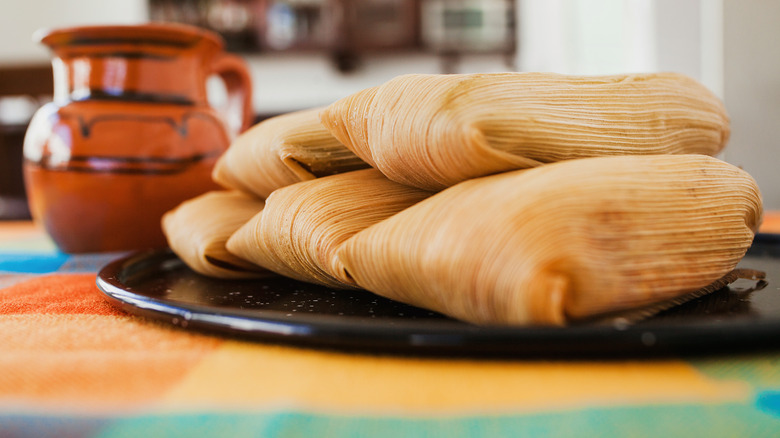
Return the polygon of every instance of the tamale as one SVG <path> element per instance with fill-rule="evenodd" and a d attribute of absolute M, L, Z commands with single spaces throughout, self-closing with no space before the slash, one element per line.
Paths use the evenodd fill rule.
<path fill-rule="evenodd" d="M 323 126 L 361 159 L 373 167 L 377 168 L 368 145 L 368 127 L 369 114 L 372 109 L 374 98 L 379 87 L 372 87 L 341 99 L 333 103 L 320 113 L 320 118 Z"/>
<path fill-rule="evenodd" d="M 267 198 L 265 208 L 237 231 L 228 241 L 227 248 L 236 255 L 275 272 L 295 279 L 336 288 L 355 288 L 348 278 L 339 276 L 340 271 L 334 271 L 333 260 L 336 251 L 343 241 L 360 231 L 428 197 L 431 193 L 390 181 L 374 169 L 365 169 L 299 183 L 275 191 Z"/>
<path fill-rule="evenodd" d="M 259 123 L 239 136 L 219 159 L 215 166 L 212 177 L 216 182 L 226 188 L 239 190 L 264 198 L 268 197 L 273 190 L 298 182 L 338 173 L 369 167 L 322 126 L 318 116 L 320 109 L 307 109 L 270 118 Z"/>
<path fill-rule="evenodd" d="M 762 206 L 757 183 L 743 170 L 714 158 L 701 155 L 658 155 L 585 158 L 470 180 L 449 188 L 351 237 L 338 251 L 336 261 L 344 275 L 366 289 L 380 295 L 479 324 L 516 325 L 558 325 L 628 309 L 634 309 L 686 295 L 707 286 L 732 271 L 747 250 L 760 223 Z"/>
<path fill-rule="evenodd" d="M 186 201 L 164 215 L 162 219 L 162 226 L 170 247 L 191 269 L 204 275 L 220 278 L 248 278 L 268 276 L 273 274 L 228 252 L 225 246 L 229 237 L 242 225 L 263 209 L 264 202 L 237 191 L 212 191 Z"/>
<path fill-rule="evenodd" d="M 699 82 L 681 74 L 667 73 L 596 76 L 573 76 L 549 73 L 490 73 L 484 74 L 432 75 L 413 74 L 401 76 L 333 103 L 321 113 L 322 123 L 351 150 L 394 181 L 430 190 L 439 190 L 466 179 L 569 159 L 600 156 L 642 154 L 716 154 L 726 145 L 730 132 L 728 116 L 721 101 Z"/>

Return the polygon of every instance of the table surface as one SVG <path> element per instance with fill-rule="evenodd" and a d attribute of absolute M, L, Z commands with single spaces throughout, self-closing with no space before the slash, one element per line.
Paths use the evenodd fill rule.
<path fill-rule="evenodd" d="M 95 437 L 211 435 L 228 436 L 448 437 L 545 436 L 709 436 L 780 436 L 780 351 L 687 358 L 659 358 L 624 360 L 519 360 L 427 358 L 349 353 L 249 342 L 194 333 L 123 313 L 107 304 L 95 285 L 96 271 L 119 254 L 91 254 L 72 256 L 58 252 L 42 231 L 30 222 L 0 222 L 0 437 L 33 436 L 80 436 Z M 762 231 L 780 233 L 780 214 L 767 213 Z"/>

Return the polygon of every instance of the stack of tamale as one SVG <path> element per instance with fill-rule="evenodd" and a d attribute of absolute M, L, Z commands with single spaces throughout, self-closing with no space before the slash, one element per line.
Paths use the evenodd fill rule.
<path fill-rule="evenodd" d="M 217 163 L 213 178 L 228 190 L 192 199 L 166 215 L 162 223 L 172 249 L 193 269 L 206 275 L 227 278 L 277 274 L 334 288 L 358 288 L 478 324 L 564 324 L 653 306 L 691 296 L 728 277 L 749 248 L 761 221 L 762 207 L 758 186 L 748 173 L 714 157 L 726 146 L 730 122 L 721 101 L 695 80 L 673 73 L 589 77 L 539 73 L 502 73 L 466 75 L 406 75 L 347 97 L 325 108 L 307 110 L 266 120 L 240 136 Z"/>

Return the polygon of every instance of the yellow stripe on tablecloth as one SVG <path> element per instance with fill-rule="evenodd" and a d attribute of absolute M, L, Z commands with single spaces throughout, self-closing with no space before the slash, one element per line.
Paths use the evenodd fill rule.
<path fill-rule="evenodd" d="M 0 229 L 0 250 L 5 251 L 49 252 L 56 251 L 56 246 L 43 229 L 31 221 L 8 221 L 1 224 Z"/>
<path fill-rule="evenodd" d="M 404 415 L 491 414 L 546 411 L 584 407 L 663 403 L 712 403 L 747 400 L 752 390 L 742 382 L 711 380 L 684 362 L 675 360 L 645 361 L 565 362 L 431 359 L 347 354 L 230 341 L 223 344 L 204 359 L 164 397 L 164 408 L 178 409 L 196 406 L 208 409 L 298 409 L 332 413 Z"/>

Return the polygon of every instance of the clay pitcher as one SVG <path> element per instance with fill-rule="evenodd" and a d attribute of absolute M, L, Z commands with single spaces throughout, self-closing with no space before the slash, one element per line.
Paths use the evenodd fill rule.
<path fill-rule="evenodd" d="M 72 253 L 128 250 L 167 246 L 160 224 L 162 214 L 185 200 L 217 188 L 210 176 L 216 160 L 237 134 L 251 123 L 251 82 L 246 66 L 238 57 L 225 53 L 223 41 L 213 33 L 189 26 L 150 24 L 137 26 L 99 26 L 61 29 L 40 33 L 40 41 L 53 51 L 54 100 L 37 111 L 30 124 L 24 141 L 24 169 L 27 192 L 33 218 L 43 225 L 61 251 Z M 224 80 L 227 92 L 226 108 L 219 112 L 210 106 L 207 97 L 207 79 L 216 74 Z"/>

